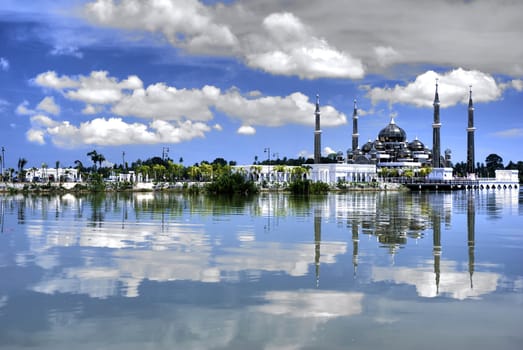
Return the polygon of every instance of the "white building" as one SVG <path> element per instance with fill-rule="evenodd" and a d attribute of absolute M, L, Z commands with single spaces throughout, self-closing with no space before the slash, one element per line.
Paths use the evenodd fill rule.
<path fill-rule="evenodd" d="M 50 181 L 73 182 L 77 182 L 82 181 L 81 177 L 82 176 L 78 174 L 78 170 L 73 168 L 32 168 L 28 169 L 25 169 L 25 180 L 29 182 L 46 182 Z"/>

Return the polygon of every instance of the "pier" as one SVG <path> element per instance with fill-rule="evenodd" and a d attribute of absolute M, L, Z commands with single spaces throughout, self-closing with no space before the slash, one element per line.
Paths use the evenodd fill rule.
<path fill-rule="evenodd" d="M 444 191 L 453 190 L 465 190 L 469 189 L 488 190 L 496 190 L 519 189 L 519 183 L 514 181 L 509 181 L 497 180 L 494 178 L 488 178 L 472 180 L 468 179 L 438 180 L 434 180 L 411 178 L 400 178 L 398 182 L 412 190 L 440 190 Z"/>

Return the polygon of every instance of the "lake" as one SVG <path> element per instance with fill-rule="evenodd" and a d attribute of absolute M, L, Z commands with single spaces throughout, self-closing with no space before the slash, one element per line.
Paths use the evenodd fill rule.
<path fill-rule="evenodd" d="M 123 193 L 75 196 L 0 196 L 0 349 L 378 349 L 520 349 L 523 343 L 523 196 L 519 191 L 460 191 L 441 193 L 359 192 L 303 198 L 278 193 L 261 194 L 252 198 L 195 196 L 167 193 Z"/>

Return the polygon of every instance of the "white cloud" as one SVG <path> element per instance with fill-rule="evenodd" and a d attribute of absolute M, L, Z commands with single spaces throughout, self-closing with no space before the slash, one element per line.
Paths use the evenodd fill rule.
<path fill-rule="evenodd" d="M 323 152 L 324 155 L 329 155 L 334 153 L 334 154 L 338 152 L 332 149 L 333 148 L 326 146 L 328 147 L 324 147 Z"/>
<path fill-rule="evenodd" d="M 469 93 L 469 86 L 472 85 L 473 97 L 474 102 L 488 102 L 497 100 L 501 97 L 504 87 L 502 84 L 498 84 L 491 75 L 481 72 L 473 70 L 465 70 L 460 68 L 441 74 L 432 71 L 428 71 L 416 77 L 414 81 L 402 86 L 398 84 L 391 88 L 373 88 L 368 91 L 367 96 L 371 99 L 373 104 L 384 100 L 390 104 L 398 103 L 414 105 L 420 107 L 432 107 L 434 98 L 436 78 L 438 79 L 440 103 L 442 107 L 446 107 L 453 106 L 459 103 L 464 103 L 468 101 Z"/>
<path fill-rule="evenodd" d="M 206 85 L 200 89 L 180 89 L 161 83 L 152 84 L 144 89 L 141 80 L 136 76 L 130 76 L 124 80 L 109 76 L 107 71 L 94 71 L 88 76 L 69 77 L 65 76 L 58 77 L 55 72 L 50 71 L 38 75 L 34 80 L 39 85 L 61 91 L 66 98 L 88 103 L 81 113 L 88 114 L 100 113 L 103 105 L 110 106 L 113 113 L 122 117 L 137 117 L 147 119 L 179 121 L 187 120 L 198 121 L 208 121 L 214 118 L 213 109 L 222 112 L 233 118 L 240 120 L 242 124 L 253 127 L 257 125 L 274 127 L 290 124 L 313 125 L 315 105 L 302 93 L 296 92 L 284 97 L 274 96 L 262 96 L 260 92 L 243 94 L 235 87 L 223 92 L 218 87 Z M 346 123 L 346 116 L 331 106 L 321 106 L 321 121 L 323 127 L 338 126 Z"/>
<path fill-rule="evenodd" d="M 113 77 L 108 77 L 108 71 L 92 71 L 89 76 L 84 76 L 70 77 L 66 76 L 58 77 L 55 71 L 50 71 L 40 74 L 34 79 L 35 83 L 41 86 L 61 91 L 70 99 L 82 101 L 89 104 L 98 104 L 113 103 L 122 99 L 124 90 L 142 89 L 143 83 L 137 76 L 129 76 L 127 79 L 119 81 Z"/>
<path fill-rule="evenodd" d="M 509 129 L 500 131 L 493 133 L 495 136 L 503 138 L 516 138 L 523 137 L 523 128 L 511 128 L 513 129 Z"/>
<path fill-rule="evenodd" d="M 238 43 L 236 37 L 227 26 L 215 23 L 210 9 L 196 0 L 180 0 L 176 1 L 154 0 L 145 2 L 137 0 L 126 0 L 115 2 L 111 0 L 97 0 L 85 5 L 84 14 L 90 21 L 102 25 L 133 30 L 137 29 L 149 32 L 160 32 L 174 45 L 183 47 L 192 52 L 203 53 L 214 51 L 219 51 L 224 54 L 228 51 L 234 50 Z"/>
<path fill-rule="evenodd" d="M 57 115 L 60 113 L 60 106 L 58 106 L 55 102 L 53 97 L 51 96 L 47 96 L 49 97 L 46 97 L 38 104 L 36 108 L 39 110 L 47 112 L 52 114 Z"/>
<path fill-rule="evenodd" d="M 98 113 L 102 111 L 103 109 L 103 107 L 99 105 L 97 105 L 87 104 L 84 109 L 81 110 L 82 114 L 90 115 Z"/>
<path fill-rule="evenodd" d="M 244 97 L 236 90 L 230 90 L 216 100 L 216 108 L 230 116 L 238 119 L 247 125 L 259 125 L 275 127 L 289 124 L 314 125 L 314 117 L 315 103 L 309 102 L 309 98 L 302 93 L 296 92 L 284 97 L 272 96 L 259 97 L 254 99 L 249 99 Z M 321 120 L 322 126 L 328 127 L 341 125 L 346 123 L 346 116 L 331 106 L 321 106 Z"/>
<path fill-rule="evenodd" d="M 108 145 L 113 146 L 117 145 L 136 144 L 179 143 L 199 137 L 205 137 L 205 133 L 211 131 L 210 127 L 203 123 L 187 121 L 174 124 L 160 120 L 153 121 L 148 125 L 140 123 L 128 123 L 119 118 L 98 118 L 82 123 L 77 127 L 66 121 L 57 122 L 46 116 L 38 115 L 31 118 L 32 127 L 27 134 L 28 140 L 39 143 L 43 143 L 45 137 L 49 137 L 54 145 L 65 148 L 72 148 L 84 145 Z"/>
<path fill-rule="evenodd" d="M 215 124 L 213 127 L 214 130 L 218 131 L 222 131 L 223 129 L 223 127 L 219 124 Z"/>
<path fill-rule="evenodd" d="M 44 137 L 44 131 L 35 129 L 31 129 L 27 131 L 26 136 L 28 141 L 42 145 L 46 143 Z"/>
<path fill-rule="evenodd" d="M 131 115 L 146 118 L 157 118 L 167 120 L 180 120 L 184 118 L 195 120 L 203 121 L 212 119 L 213 115 L 209 108 L 220 95 L 220 90 L 212 86 L 205 86 L 201 89 L 178 89 L 174 87 L 170 87 L 162 83 L 150 85 L 145 89 L 135 89 L 132 94 L 123 96 L 112 108 L 112 112 L 121 116 L 127 116 Z"/>
<path fill-rule="evenodd" d="M 9 70 L 10 65 L 8 60 L 6 58 L 2 57 L 0 57 L 0 70 L 6 71 Z"/>
<path fill-rule="evenodd" d="M 266 17 L 262 22 L 267 36 L 253 35 L 249 38 L 250 44 L 245 54 L 247 64 L 252 67 L 262 69 L 270 73 L 284 75 L 296 75 L 302 78 L 313 79 L 321 77 L 342 78 L 360 78 L 364 76 L 364 68 L 362 62 L 346 52 L 340 51 L 333 47 L 325 40 L 312 35 L 310 30 L 294 14 L 287 12 L 283 13 L 274 13 Z"/>
<path fill-rule="evenodd" d="M 31 115 L 35 113 L 35 111 L 28 108 L 29 104 L 30 103 L 26 100 L 25 100 L 20 104 L 18 105 L 15 111 L 16 114 L 23 115 Z"/>
<path fill-rule="evenodd" d="M 35 83 L 41 86 L 54 89 L 60 90 L 60 89 L 77 87 L 79 84 L 74 80 L 66 76 L 58 77 L 55 71 L 48 71 L 38 75 L 34 80 Z"/>
<path fill-rule="evenodd" d="M 246 135 L 253 135 L 256 133 L 256 129 L 251 126 L 243 125 L 237 130 L 238 135 L 239 134 Z"/>

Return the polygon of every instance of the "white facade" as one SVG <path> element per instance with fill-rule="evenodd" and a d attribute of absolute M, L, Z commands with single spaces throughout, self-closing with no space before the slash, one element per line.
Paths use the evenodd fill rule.
<path fill-rule="evenodd" d="M 25 169 L 25 180 L 29 182 L 38 181 L 48 182 L 52 179 L 53 181 L 57 181 L 61 180 L 67 182 L 75 182 L 82 181 L 78 174 L 78 170 L 73 168 L 31 168 L 29 169 Z"/>
<path fill-rule="evenodd" d="M 519 177 L 518 170 L 495 170 L 496 180 L 498 182 L 503 182 L 518 183 L 519 179 Z"/>
<path fill-rule="evenodd" d="M 330 184 L 335 184 L 339 181 L 352 182 L 370 182 L 375 179 L 377 179 L 377 174 L 376 165 L 372 164 L 357 164 L 335 163 L 330 163 L 326 164 L 315 164 L 311 165 L 311 180 L 315 182 L 322 182 Z"/>
<path fill-rule="evenodd" d="M 452 180 L 453 178 L 453 169 L 451 168 L 433 168 L 431 172 L 428 176 L 429 180 L 435 180 L 439 181 Z"/>

